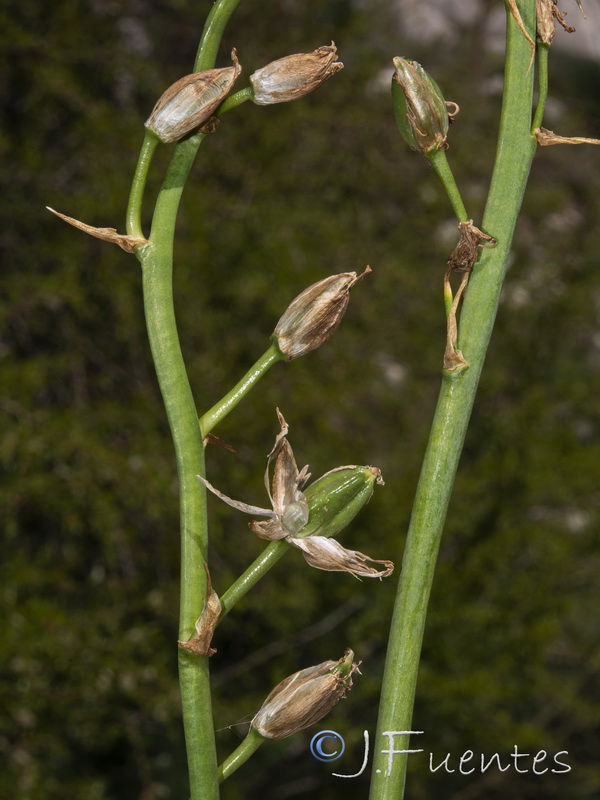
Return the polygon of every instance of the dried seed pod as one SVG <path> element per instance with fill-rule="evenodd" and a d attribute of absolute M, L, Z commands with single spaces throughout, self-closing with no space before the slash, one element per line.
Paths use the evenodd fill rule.
<path fill-rule="evenodd" d="M 392 82 L 392 101 L 396 122 L 400 133 L 411 148 L 425 154 L 438 150 L 445 146 L 449 127 L 449 118 L 446 101 L 438 85 L 418 62 L 396 56 L 393 60 L 395 71 Z"/>
<path fill-rule="evenodd" d="M 251 727 L 266 739 L 282 739 L 306 728 L 322 719 L 345 695 L 352 685 L 352 675 L 358 668 L 359 664 L 353 664 L 354 653 L 350 648 L 338 662 L 330 660 L 297 672 L 285 679 L 272 690 L 251 722 Z"/>
<path fill-rule="evenodd" d="M 368 265 L 364 272 L 357 276 L 356 272 L 341 273 L 324 279 L 310 286 L 294 299 L 278 322 L 272 335 L 272 339 L 282 354 L 288 361 L 311 352 L 319 347 L 331 337 L 337 328 L 348 306 L 350 289 L 367 274 L 372 271 Z"/>
<path fill-rule="evenodd" d="M 233 49 L 231 55 L 233 63 L 232 67 L 199 71 L 183 77 L 166 90 L 157 102 L 149 118 L 145 123 L 145 127 L 154 132 L 162 142 L 167 143 L 177 141 L 206 123 L 206 132 L 212 132 L 214 128 L 210 117 L 230 91 L 242 70 L 236 55 L 237 50 Z"/>
<path fill-rule="evenodd" d="M 245 513 L 266 517 L 266 521 L 254 521 L 249 524 L 250 529 L 261 538 L 273 541 L 287 538 L 291 535 L 301 537 L 318 535 L 322 537 L 334 536 L 347 526 L 361 509 L 371 498 L 375 485 L 383 485 L 382 473 L 377 467 L 348 465 L 336 468 L 326 473 L 308 487 L 304 488 L 310 476 L 308 465 L 298 470 L 291 446 L 287 440 L 288 426 L 282 414 L 277 410 L 280 429 L 268 458 L 264 478 L 265 486 L 271 502 L 271 509 L 254 506 L 229 498 L 213 486 L 203 476 L 197 476 L 204 486 L 229 505 Z"/>
<path fill-rule="evenodd" d="M 259 105 L 266 105 L 290 101 L 301 98 L 315 90 L 328 78 L 343 68 L 343 63 L 336 61 L 337 50 L 333 41 L 330 46 L 320 47 L 313 52 L 290 55 L 270 63 L 256 71 L 250 77 L 253 102 Z"/>

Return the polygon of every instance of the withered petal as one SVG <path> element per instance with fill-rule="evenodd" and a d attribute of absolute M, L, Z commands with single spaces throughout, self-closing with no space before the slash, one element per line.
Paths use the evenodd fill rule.
<path fill-rule="evenodd" d="M 389 577 L 395 567 L 391 561 L 374 559 L 358 551 L 354 551 L 343 547 L 337 540 L 331 538 L 318 536 L 309 536 L 302 538 L 288 537 L 288 541 L 302 551 L 306 561 L 313 567 L 327 571 L 338 571 L 347 572 L 358 578 L 362 577 L 377 578 Z M 367 561 L 384 565 L 385 569 L 377 570 L 367 565 Z"/>
<path fill-rule="evenodd" d="M 242 502 L 234 500 L 225 495 L 215 488 L 210 482 L 200 475 L 196 475 L 197 479 L 210 491 L 230 506 L 245 513 L 256 515 L 269 517 L 275 520 L 277 516 L 273 510 L 250 505 Z"/>
<path fill-rule="evenodd" d="M 279 519 L 272 519 L 265 521 L 255 521 L 248 523 L 250 529 L 259 537 L 266 540 L 273 541 L 284 539 L 289 535 L 288 531 L 284 529 Z"/>

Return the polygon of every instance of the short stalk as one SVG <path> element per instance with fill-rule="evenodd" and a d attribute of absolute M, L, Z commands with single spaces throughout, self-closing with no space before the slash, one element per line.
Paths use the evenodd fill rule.
<path fill-rule="evenodd" d="M 497 248 L 484 250 L 473 272 L 462 310 L 459 346 L 470 366 L 457 373 L 445 373 L 420 477 L 407 539 L 389 641 L 382 690 L 372 777 L 370 800 L 398 800 L 403 797 L 407 763 L 407 754 L 389 755 L 385 750 L 389 737 L 382 736 L 385 731 L 410 731 L 427 607 L 446 513 L 477 387 L 493 326 L 515 226 L 536 145 L 531 129 L 533 78 L 529 65 L 531 51 L 527 41 L 509 13 L 504 97 L 495 167 L 483 222 L 484 228 L 498 239 Z M 525 0 L 519 5 L 526 25 L 531 31 L 535 23 L 535 0 Z M 408 749 L 409 735 L 397 735 L 387 748 L 399 751 Z"/>
<path fill-rule="evenodd" d="M 146 129 L 130 191 L 126 217 L 126 224 L 127 234 L 144 238 L 141 222 L 141 213 L 144 191 L 151 162 L 159 140 L 151 131 Z"/>
<path fill-rule="evenodd" d="M 548 73 L 549 45 L 542 43 L 538 43 L 537 52 L 538 76 L 538 97 L 533 119 L 532 128 L 532 132 L 540 128 L 542 123 L 548 94 Z"/>
<path fill-rule="evenodd" d="M 224 593 L 220 598 L 222 611 L 220 619 L 226 616 L 233 607 L 274 565 L 291 547 L 284 539 L 270 543 L 250 566 Z"/>
<path fill-rule="evenodd" d="M 203 437 L 214 429 L 214 427 L 226 417 L 248 393 L 272 365 L 283 358 L 281 354 L 275 345 L 271 345 L 233 389 L 229 392 L 200 418 L 200 427 Z"/>
<path fill-rule="evenodd" d="M 219 768 L 219 782 L 224 781 L 248 760 L 253 753 L 267 740 L 251 727 L 246 737 L 237 748 L 223 763 Z"/>
<path fill-rule="evenodd" d="M 449 273 L 447 270 L 444 282 L 444 291 L 443 289 L 444 304 L 447 318 L 449 317 L 452 311 L 454 297 L 450 283 L 450 278 Z"/>
<path fill-rule="evenodd" d="M 220 116 L 245 102 L 252 99 L 252 90 L 250 86 L 243 89 L 226 98 L 217 110 L 217 116 Z"/>
<path fill-rule="evenodd" d="M 459 222 L 467 222 L 469 218 L 451 169 L 444 149 L 440 149 L 426 155 L 443 185 L 450 201 L 455 214 Z"/>

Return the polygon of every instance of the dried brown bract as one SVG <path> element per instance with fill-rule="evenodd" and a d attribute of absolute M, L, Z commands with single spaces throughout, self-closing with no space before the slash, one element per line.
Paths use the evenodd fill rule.
<path fill-rule="evenodd" d="M 533 131 L 539 146 L 551 146 L 561 144 L 573 144 L 571 145 L 587 144 L 600 145 L 600 139 L 589 138 L 585 137 L 566 137 L 560 136 L 549 130 L 542 127 Z"/>
<path fill-rule="evenodd" d="M 517 0 L 506 0 L 508 4 L 511 14 L 516 23 L 530 45 L 531 49 L 531 55 L 530 68 L 535 55 L 535 44 L 525 27 L 517 4 Z"/>
<path fill-rule="evenodd" d="M 218 651 L 211 647 L 212 638 L 221 613 L 221 604 L 218 596 L 212 587 L 210 575 L 206 562 L 204 565 L 207 580 L 206 589 L 206 598 L 203 610 L 195 625 L 196 631 L 196 635 L 186 642 L 178 641 L 178 645 L 199 655 L 210 657 Z"/>
<path fill-rule="evenodd" d="M 450 270 L 458 272 L 470 272 L 478 256 L 478 247 L 494 247 L 497 243 L 495 238 L 484 233 L 473 224 L 473 220 L 459 223 L 459 240 L 455 248 L 449 257 L 447 265 Z"/>
<path fill-rule="evenodd" d="M 537 37 L 539 41 L 548 46 L 552 44 L 554 38 L 557 21 L 568 33 L 575 32 L 575 28 L 567 25 L 564 19 L 566 12 L 561 12 L 558 7 L 557 0 L 536 0 L 537 28 Z"/>
<path fill-rule="evenodd" d="M 455 371 L 468 366 L 468 362 L 464 358 L 462 352 L 457 348 L 458 334 L 458 328 L 457 315 L 460 302 L 468 285 L 469 277 L 479 253 L 478 247 L 493 247 L 498 243 L 495 238 L 483 232 L 473 224 L 473 220 L 459 223 L 459 240 L 448 260 L 444 280 L 444 289 L 445 295 L 453 299 L 447 317 L 447 336 L 443 364 L 443 368 L 447 371 Z M 463 277 L 454 297 L 450 285 L 450 278 L 453 272 L 462 273 Z"/>
<path fill-rule="evenodd" d="M 63 214 L 47 206 L 48 210 L 69 224 L 95 238 L 115 244 L 128 253 L 133 253 L 138 249 L 150 243 L 149 241 L 142 237 L 120 234 L 113 228 L 100 228 L 89 225 L 69 216 Z"/>
<path fill-rule="evenodd" d="M 219 437 L 211 433 L 209 433 L 204 437 L 203 442 L 205 446 L 209 445 L 209 444 L 218 446 L 225 450 L 239 456 L 239 451 L 234 447 Z"/>

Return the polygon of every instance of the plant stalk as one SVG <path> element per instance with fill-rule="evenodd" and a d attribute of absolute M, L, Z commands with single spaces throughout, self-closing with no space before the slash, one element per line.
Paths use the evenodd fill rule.
<path fill-rule="evenodd" d="M 398 800 L 403 797 L 408 755 L 394 752 L 408 749 L 409 735 L 393 737 L 392 747 L 384 748 L 390 737 L 382 734 L 391 731 L 410 731 L 419 664 L 427 610 L 441 536 L 457 468 L 498 305 L 515 226 L 536 146 L 531 130 L 533 75 L 529 67 L 531 52 L 529 44 L 508 12 L 504 94 L 496 160 L 482 228 L 498 239 L 497 248 L 484 250 L 472 274 L 461 315 L 458 345 L 471 366 L 456 373 L 444 373 L 442 384 L 418 486 L 404 554 L 403 563 L 392 621 L 382 689 L 373 766 L 370 800 Z M 522 0 L 519 5 L 525 25 L 530 32 L 535 31 L 535 0 Z"/>
<path fill-rule="evenodd" d="M 444 187 L 451 203 L 455 214 L 459 222 L 467 222 L 469 218 L 457 185 L 452 172 L 444 149 L 440 149 L 429 154 L 426 157 L 432 165 Z"/>
<path fill-rule="evenodd" d="M 219 768 L 219 782 L 224 781 L 249 759 L 253 754 L 266 740 L 254 728 L 250 728 L 249 732 L 245 738 L 235 750 L 227 758 Z"/>
<path fill-rule="evenodd" d="M 192 163 L 180 155 L 189 156 L 189 140 L 182 149 L 177 149 L 157 201 L 151 233 L 152 244 L 140 251 L 143 274 L 144 304 L 149 338 L 156 371 L 170 426 L 176 453 L 180 498 L 181 558 L 180 613 L 179 640 L 186 641 L 193 635 L 195 622 L 202 611 L 206 592 L 204 567 L 207 548 L 206 502 L 204 487 L 194 477 L 204 473 L 204 450 L 197 421 L 197 413 L 179 343 L 174 310 L 172 281 L 174 228 L 182 188 Z M 212 718 L 207 658 L 180 648 L 179 655 L 180 683 L 190 782 L 191 800 L 214 800 L 218 799 L 217 767 Z"/>
<path fill-rule="evenodd" d="M 144 238 L 141 222 L 141 214 L 143 195 L 148 173 L 156 147 L 159 143 L 159 139 L 155 136 L 153 132 L 146 129 L 130 191 L 126 217 L 126 226 L 127 234 Z"/>
<path fill-rule="evenodd" d="M 230 412 L 248 393 L 258 381 L 275 362 L 282 360 L 283 356 L 274 345 L 271 345 L 237 384 L 217 403 L 206 412 L 200 419 L 200 428 L 203 436 L 212 431 L 216 425 L 226 417 Z"/>
<path fill-rule="evenodd" d="M 233 607 L 274 565 L 292 546 L 284 540 L 279 540 L 270 543 L 241 576 L 237 578 L 220 598 L 222 611 L 220 616 L 221 620 Z"/>
<path fill-rule="evenodd" d="M 204 566 L 207 556 L 208 538 L 205 489 L 194 476 L 205 473 L 204 454 L 197 413 L 180 347 L 173 303 L 173 246 L 176 218 L 184 186 L 204 134 L 196 134 L 177 144 L 157 200 L 150 236 L 151 244 L 138 252 L 143 270 L 144 304 L 150 343 L 157 375 L 175 446 L 180 494 L 181 574 L 179 639 L 186 642 L 195 632 L 195 622 L 200 615 L 205 601 L 206 581 Z M 181 648 L 178 655 L 181 697 L 188 764 L 191 800 L 219 800 L 218 772 L 211 705 L 208 659 Z M 210 69 L 214 64 L 224 27 L 241 0 L 217 0 L 206 22 L 195 63 L 195 70 Z M 128 211 L 128 228 L 140 229 L 140 207 L 147 169 L 154 148 L 146 135 L 141 152 Z"/>
<path fill-rule="evenodd" d="M 538 82 L 538 98 L 532 125 L 532 132 L 541 127 L 543 119 L 548 93 L 548 71 L 549 45 L 542 43 L 538 43 L 537 50 Z"/>

